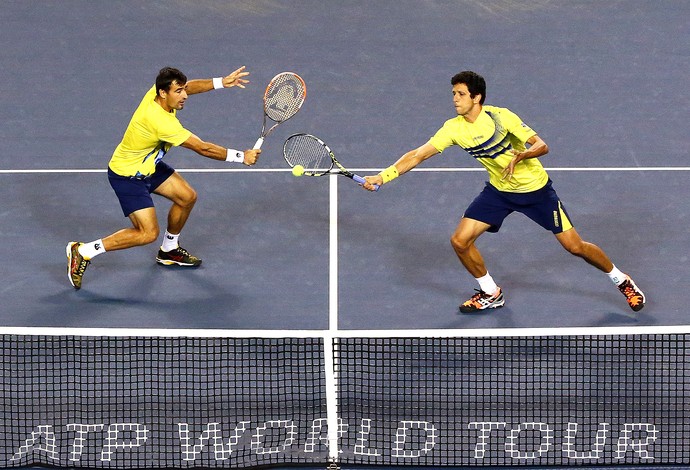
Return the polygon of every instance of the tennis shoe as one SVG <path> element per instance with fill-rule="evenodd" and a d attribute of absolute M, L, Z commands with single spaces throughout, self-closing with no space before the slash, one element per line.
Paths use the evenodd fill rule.
<path fill-rule="evenodd" d="M 471 313 L 487 309 L 499 308 L 506 304 L 502 290 L 499 288 L 495 295 L 488 294 L 482 290 L 475 289 L 476 293 L 472 297 L 458 307 L 461 313 Z"/>
<path fill-rule="evenodd" d="M 161 249 L 159 249 L 156 259 L 157 263 L 163 265 L 177 265 L 187 267 L 196 267 L 202 264 L 202 260 L 194 256 L 190 255 L 188 251 L 183 248 L 178 246 L 176 249 L 166 252 Z"/>
<path fill-rule="evenodd" d="M 80 289 L 82 284 L 82 280 L 84 273 L 91 261 L 86 259 L 79 253 L 78 248 L 84 243 L 78 242 L 69 242 L 66 248 L 66 253 L 68 260 L 68 277 L 72 286 L 76 289 Z"/>
<path fill-rule="evenodd" d="M 645 304 L 645 296 L 643 292 L 638 288 L 630 276 L 626 275 L 626 278 L 618 287 L 621 292 L 625 296 L 629 306 L 632 310 L 637 312 L 643 308 Z"/>

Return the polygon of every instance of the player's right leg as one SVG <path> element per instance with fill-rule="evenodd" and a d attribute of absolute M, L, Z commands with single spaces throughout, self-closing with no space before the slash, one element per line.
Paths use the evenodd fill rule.
<path fill-rule="evenodd" d="M 147 207 L 133 212 L 128 216 L 133 226 L 122 229 L 102 239 L 106 251 L 112 251 L 125 249 L 137 246 L 147 245 L 156 241 L 159 235 L 160 231 L 157 219 L 156 211 L 154 207 Z"/>
<path fill-rule="evenodd" d="M 76 289 L 80 289 L 82 284 L 82 278 L 86 269 L 90 263 L 90 260 L 85 258 L 79 253 L 79 248 L 84 244 L 81 242 L 69 242 L 66 248 L 66 253 L 68 261 L 68 278 L 72 286 Z"/>
<path fill-rule="evenodd" d="M 473 277 L 478 278 L 485 275 L 487 271 L 482 255 L 476 247 L 475 242 L 478 237 L 489 229 L 490 225 L 480 221 L 465 217 L 463 217 L 459 223 L 451 237 L 451 244 L 460 262 Z"/>
<path fill-rule="evenodd" d="M 502 307 L 505 303 L 503 292 L 488 272 L 483 259 L 475 244 L 476 239 L 486 231 L 497 232 L 500 228 L 504 220 L 512 211 L 503 197 L 488 184 L 467 208 L 464 215 L 451 238 L 453 248 L 460 261 L 466 269 L 478 282 L 480 289 L 469 299 L 461 304 L 459 308 L 462 313 L 471 313 L 483 310 Z"/>
<path fill-rule="evenodd" d="M 126 228 L 91 243 L 73 242 L 68 243 L 66 250 L 68 261 L 68 277 L 74 289 L 80 289 L 84 273 L 92 258 L 98 254 L 110 251 L 120 250 L 152 243 L 159 237 L 159 228 L 155 208 L 149 207 L 129 213 L 129 218 L 132 223 L 132 227 Z"/>
<path fill-rule="evenodd" d="M 490 224 L 469 218 L 463 217 L 451 237 L 451 244 L 459 260 L 470 274 L 478 281 L 480 288 L 471 298 L 461 304 L 459 308 L 462 313 L 472 313 L 482 310 L 502 307 L 505 302 L 502 291 L 495 283 L 493 279 L 489 274 L 481 254 L 475 245 L 476 239 L 490 228 Z"/>
<path fill-rule="evenodd" d="M 68 275 L 70 282 L 75 289 L 81 288 L 83 275 L 93 257 L 104 252 L 124 249 L 154 242 L 158 236 L 159 231 L 155 208 L 151 195 L 151 177 L 126 177 L 119 175 L 108 169 L 108 178 L 111 186 L 118 197 L 124 216 L 130 219 L 132 227 L 121 230 L 107 237 L 89 243 L 75 242 L 70 242 L 66 249 L 68 261 Z"/>

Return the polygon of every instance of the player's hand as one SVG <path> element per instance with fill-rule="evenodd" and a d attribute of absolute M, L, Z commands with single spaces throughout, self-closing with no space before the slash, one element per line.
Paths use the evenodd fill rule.
<path fill-rule="evenodd" d="M 376 185 L 380 186 L 383 185 L 383 180 L 380 174 L 370 176 L 364 176 L 365 182 L 362 187 L 370 191 L 376 191 L 377 189 Z"/>
<path fill-rule="evenodd" d="M 521 153 L 511 149 L 511 153 L 515 156 L 503 170 L 502 173 L 501 181 L 506 181 L 510 182 L 513 177 L 516 164 L 520 161 L 519 158 L 520 154 Z"/>
<path fill-rule="evenodd" d="M 228 75 L 222 78 L 224 88 L 228 88 L 236 86 L 241 88 L 245 88 L 245 84 L 249 83 L 249 81 L 243 78 L 249 75 L 249 72 L 245 71 L 246 66 L 242 66 Z"/>
<path fill-rule="evenodd" d="M 243 163 L 248 166 L 250 166 L 254 165 L 257 161 L 260 153 L 261 153 L 261 149 L 248 149 L 244 151 L 244 159 Z"/>

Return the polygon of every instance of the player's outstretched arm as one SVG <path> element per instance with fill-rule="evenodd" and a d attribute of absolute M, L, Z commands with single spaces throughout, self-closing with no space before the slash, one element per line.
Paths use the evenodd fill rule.
<path fill-rule="evenodd" d="M 180 146 L 190 149 L 203 156 L 216 160 L 240 163 L 250 166 L 256 163 L 261 152 L 261 149 L 248 149 L 244 151 L 239 151 L 234 149 L 226 148 L 210 142 L 206 142 L 193 134 Z"/>
<path fill-rule="evenodd" d="M 245 88 L 245 85 L 250 81 L 244 78 L 250 75 L 245 66 L 244 65 L 224 77 L 218 77 L 211 79 L 195 79 L 187 81 L 187 94 L 190 95 L 206 92 L 215 89 L 236 87 Z"/>
<path fill-rule="evenodd" d="M 417 148 L 406 153 L 393 164 L 376 175 L 366 176 L 365 179 L 366 181 L 362 187 L 373 192 L 377 189 L 374 185 L 382 186 L 380 185 L 387 183 L 414 168 L 429 158 L 437 154 L 438 150 L 428 142 Z"/>

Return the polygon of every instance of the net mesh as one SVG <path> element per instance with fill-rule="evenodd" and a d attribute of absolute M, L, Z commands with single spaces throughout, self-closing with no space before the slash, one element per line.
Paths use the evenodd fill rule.
<path fill-rule="evenodd" d="M 113 337 L 6 335 L 1 336 L 0 403 L 0 463 L 4 467 L 39 465 L 98 468 L 239 468 L 270 466 L 327 464 L 329 457 L 326 401 L 330 392 L 337 398 L 337 459 L 340 464 L 402 466 L 582 466 L 690 464 L 690 384 L 687 334 L 508 336 L 504 337 L 325 337 L 273 338 Z M 324 347 L 333 352 L 334 370 L 324 370 Z M 334 376 L 334 390 L 326 390 L 326 374 Z"/>
<path fill-rule="evenodd" d="M 323 339 L 141 338 L 24 337 L 3 337 L 0 400 L 3 410 L 0 427 L 3 466 L 48 465 L 119 468 L 206 467 L 217 465 L 242 467 L 322 461 L 322 456 L 298 451 L 293 443 L 305 443 L 309 427 L 301 426 L 325 415 L 323 380 Z"/>
<path fill-rule="evenodd" d="M 355 450 L 345 454 L 344 460 L 353 463 L 410 465 L 547 465 L 687 463 L 690 453 L 685 445 L 690 437 L 688 422 L 690 381 L 686 370 L 688 336 L 649 336 L 643 335 L 510 338 L 410 338 L 356 339 L 341 341 L 338 347 L 340 415 L 347 420 L 346 427 L 358 432 L 347 432 L 341 441 L 343 449 Z"/>

